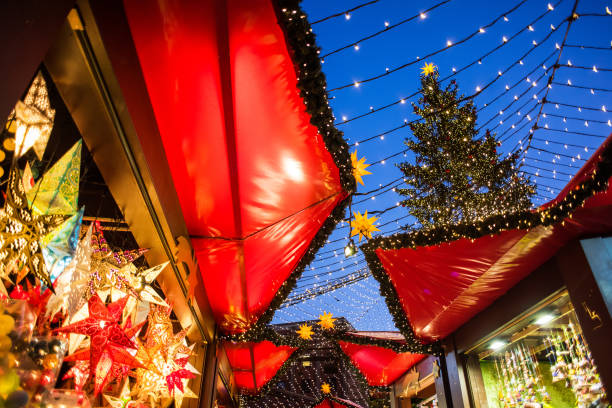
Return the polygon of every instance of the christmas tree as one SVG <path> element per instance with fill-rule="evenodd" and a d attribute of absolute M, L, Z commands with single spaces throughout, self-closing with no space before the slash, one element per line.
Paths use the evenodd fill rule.
<path fill-rule="evenodd" d="M 476 127 L 476 108 L 471 100 L 464 102 L 463 95 L 459 96 L 455 80 L 442 89 L 436 67 L 431 63 L 422 68 L 420 97 L 417 103 L 413 103 L 414 112 L 424 120 L 411 124 L 413 137 L 406 139 L 405 143 L 415 155 L 415 163 L 403 163 L 399 165 L 407 186 L 397 191 L 406 198 L 401 202 L 424 228 L 462 222 L 473 222 L 494 214 L 507 213 L 530 208 L 535 189 L 530 180 L 517 174 L 518 152 L 502 157 L 497 148 L 502 144 L 487 130 L 485 136 L 478 139 Z"/>

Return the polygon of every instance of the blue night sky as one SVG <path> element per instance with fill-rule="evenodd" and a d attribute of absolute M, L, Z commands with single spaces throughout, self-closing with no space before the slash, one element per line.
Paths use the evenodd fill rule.
<path fill-rule="evenodd" d="M 460 92 L 467 96 L 492 83 L 474 99 L 478 112 L 477 128 L 490 129 L 503 141 L 501 150 L 504 154 L 522 148 L 541 107 L 548 79 L 551 74 L 567 29 L 567 19 L 574 5 L 574 0 L 535 0 L 507 1 L 451 0 L 420 17 L 420 13 L 438 4 L 440 0 L 419 1 L 380 0 L 374 4 L 352 11 L 348 19 L 343 15 L 312 25 L 323 55 L 384 29 L 412 16 L 416 18 L 359 44 L 325 57 L 323 67 L 338 128 L 343 131 L 352 151 L 356 148 L 360 157 L 365 157 L 372 175 L 364 176 L 365 186 L 360 185 L 352 206 L 353 211 L 370 213 L 392 208 L 379 215 L 377 234 L 388 235 L 413 222 L 406 209 L 395 205 L 402 198 L 390 188 L 400 185 L 402 174 L 395 164 L 414 159 L 402 142 L 412 134 L 404 122 L 416 119 L 410 103 L 420 84 L 419 73 L 425 62 L 434 62 L 443 78 L 464 67 L 471 65 L 455 75 Z M 594 0 L 580 0 L 577 7 L 578 19 L 571 25 L 547 99 L 530 147 L 524 157 L 523 171 L 535 181 L 538 188 L 534 204 L 539 205 L 556 196 L 572 176 L 611 132 L 612 89 L 612 16 L 607 15 L 606 8 L 612 4 Z M 277 311 L 274 323 L 315 319 L 324 310 L 347 318 L 358 330 L 396 330 L 375 278 L 370 277 L 307 301 Z M 346 260 L 342 252 L 350 230 L 347 224 L 340 224 L 303 275 L 291 296 L 337 283 L 339 278 L 358 273 L 369 273 L 362 253 Z M 355 0 L 303 0 L 302 5 L 312 23 L 323 18 L 352 8 L 364 2 Z M 354 86 L 354 84 L 408 63 L 413 64 L 381 78 Z M 455 43 L 476 32 L 472 39 L 446 49 L 447 41 Z M 593 46 L 605 49 L 580 48 L 572 46 Z M 439 50 L 444 51 L 428 58 L 423 57 Z M 350 120 L 371 111 L 375 111 L 358 119 Z M 345 85 L 353 85 L 344 89 L 332 90 Z M 393 103 L 389 108 L 377 109 Z"/>

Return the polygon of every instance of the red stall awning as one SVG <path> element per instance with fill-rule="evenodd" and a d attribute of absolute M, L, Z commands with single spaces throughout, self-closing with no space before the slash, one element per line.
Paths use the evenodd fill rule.
<path fill-rule="evenodd" d="M 223 345 L 230 363 L 234 376 L 237 387 L 243 392 L 255 394 L 274 376 L 283 364 L 291 355 L 297 349 L 289 346 L 276 346 L 272 343 L 268 341 L 263 341 L 258 343 L 246 342 L 241 343 L 229 342 L 224 342 Z"/>
<path fill-rule="evenodd" d="M 317 404 L 314 408 L 349 408 L 352 406 L 350 405 L 344 405 L 334 401 L 328 399 L 324 399 L 321 403 Z"/>
<path fill-rule="evenodd" d="M 151 3 L 145 8 L 136 0 L 124 0 L 126 13 L 184 216 L 196 253 L 210 303 L 216 320 L 226 334 L 240 334 L 251 328 L 268 308 L 281 286 L 296 269 L 304 268 L 304 255 L 314 256 L 315 246 L 323 243 L 327 236 L 316 235 L 323 229 L 327 235 L 332 230 L 323 224 L 334 221 L 329 215 L 348 196 L 347 191 L 352 189 L 345 175 L 351 171 L 347 145 L 334 134 L 334 151 L 329 152 L 330 125 L 324 131 L 314 126 L 298 87 L 298 76 L 292 56 L 271 0 L 184 1 Z M 315 52 L 313 40 L 305 49 Z"/>
<path fill-rule="evenodd" d="M 403 326 L 402 332 L 408 338 L 413 334 L 422 341 L 429 342 L 444 338 L 485 308 L 551 257 L 570 240 L 584 236 L 610 233 L 612 229 L 612 195 L 609 187 L 604 191 L 596 194 L 587 199 L 583 207 L 573 211 L 571 218 L 561 219 L 551 226 L 538 226 L 529 230 L 521 229 L 507 230 L 495 235 L 487 235 L 472 240 L 465 238 L 430 246 L 402 247 L 396 243 L 410 241 L 415 235 L 401 234 L 375 240 L 364 249 L 370 267 L 383 286 L 391 284 L 392 290 L 383 290 L 390 305 L 399 303 L 400 307 L 389 307 L 399 326 Z M 543 206 L 538 210 L 557 208 L 565 197 L 584 190 L 580 186 L 585 180 L 590 180 L 603 157 L 607 157 L 606 166 L 609 170 L 612 135 L 582 168 L 555 200 Z M 608 174 L 603 177 L 603 186 L 610 179 Z"/>
<path fill-rule="evenodd" d="M 377 346 L 357 344 L 339 340 L 339 344 L 343 351 L 351 360 L 364 376 L 370 386 L 388 386 L 393 383 L 407 371 L 420 361 L 427 356 L 421 354 L 417 354 L 406 352 L 399 353 L 390 349 Z"/>

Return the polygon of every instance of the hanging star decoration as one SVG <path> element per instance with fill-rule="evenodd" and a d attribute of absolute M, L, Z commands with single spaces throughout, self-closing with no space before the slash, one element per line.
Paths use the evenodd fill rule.
<path fill-rule="evenodd" d="M 351 155 L 351 159 L 353 171 L 353 175 L 356 181 L 362 185 L 364 185 L 363 181 L 362 176 L 371 174 L 373 174 L 365 169 L 371 165 L 365 163 L 366 158 L 364 157 L 358 160 L 357 153 L 356 149 Z"/>
<path fill-rule="evenodd" d="M 54 285 L 56 293 L 50 297 L 47 306 L 47 314 L 53 316 L 58 313 L 62 313 L 68 322 L 87 301 L 83 296 L 86 290 L 90 275 L 90 262 L 92 251 L 92 227 L 90 226 L 85 235 L 78 243 L 73 259 L 57 278 Z"/>
<path fill-rule="evenodd" d="M 70 263 L 76 251 L 81 224 L 84 211 L 84 208 L 82 208 L 71 217 L 67 219 L 64 223 L 41 239 L 42 253 L 49 276 L 52 282 L 55 282 L 58 277 Z"/>
<path fill-rule="evenodd" d="M 437 70 L 437 66 L 436 66 L 432 63 L 426 63 L 421 69 L 421 75 L 426 76 L 428 76 L 432 74 Z"/>
<path fill-rule="evenodd" d="M 305 323 L 299 326 L 299 330 L 295 331 L 300 337 L 301 338 L 305 340 L 312 340 L 312 338 L 313 332 L 312 327 Z"/>
<path fill-rule="evenodd" d="M 334 329 L 334 323 L 336 319 L 332 317 L 333 315 L 334 314 L 330 313 L 323 311 L 323 315 L 319 315 L 319 320 L 318 324 L 324 329 Z"/>
<path fill-rule="evenodd" d="M 91 273 L 86 296 L 90 296 L 96 293 L 104 299 L 109 295 L 114 299 L 125 294 L 138 295 L 129 278 L 125 276 L 125 271 L 124 267 L 141 257 L 147 251 L 146 249 L 126 250 L 122 250 L 112 251 L 104 236 L 99 222 L 96 221 L 93 225 L 92 240 L 92 252 L 90 269 Z"/>
<path fill-rule="evenodd" d="M 198 396 L 188 388 L 188 381 L 200 374 L 188 361 L 193 354 L 193 347 L 187 347 L 185 343 L 186 329 L 175 333 L 170 318 L 170 307 L 153 306 L 149 315 L 147 330 L 144 343 L 140 342 L 136 356 L 145 366 L 135 371 L 136 382 L 132 395 L 137 397 L 140 401 L 150 400 L 152 406 L 157 406 L 159 402 L 168 403 L 173 400 L 176 407 L 180 408 L 184 398 L 194 398 Z"/>
<path fill-rule="evenodd" d="M 14 168 L 9 175 L 5 205 L 0 212 L 0 277 L 8 280 L 11 273 L 16 273 L 21 277 L 28 273 L 32 273 L 45 285 L 53 291 L 52 284 L 42 252 L 41 239 L 63 223 L 65 217 L 58 215 L 35 215 L 29 209 L 21 179 Z M 4 285 L 0 283 L 0 290 L 6 293 Z"/>
<path fill-rule="evenodd" d="M 323 383 L 321 386 L 321 390 L 323 394 L 330 394 L 331 392 L 331 388 L 330 384 L 326 383 Z"/>
<path fill-rule="evenodd" d="M 120 364 L 132 367 L 142 367 L 141 363 L 130 354 L 126 349 L 137 349 L 136 343 L 130 338 L 134 336 L 134 328 L 129 332 L 119 324 L 127 300 L 127 296 L 106 306 L 96 293 L 88 300 L 88 317 L 72 324 L 53 330 L 57 333 L 76 333 L 88 336 L 90 343 L 88 348 L 76 353 L 78 355 L 67 356 L 66 361 L 82 360 L 84 356 L 88 356 L 90 371 L 94 373 L 95 383 L 94 391 L 97 396 L 110 380 L 113 364 Z"/>
<path fill-rule="evenodd" d="M 29 188 L 26 194 L 29 204 L 33 212 L 40 215 L 45 214 L 58 214 L 69 215 L 74 214 L 77 210 L 80 176 L 82 142 L 80 139 L 37 181 L 33 187 Z"/>
<path fill-rule="evenodd" d="M 131 295 L 128 300 L 124 313 L 124 319 L 133 315 L 137 308 L 139 302 L 144 302 L 161 306 L 168 307 L 168 305 L 165 301 L 154 289 L 151 284 L 169 263 L 169 260 L 167 262 L 145 270 L 140 270 L 132 263 L 125 266 L 120 269 L 119 274 L 128 282 L 128 286 L 133 289 L 133 292 L 127 292 L 126 295 Z"/>
<path fill-rule="evenodd" d="M 359 212 L 353 214 L 356 220 L 351 220 L 350 224 L 353 229 L 351 232 L 351 237 L 359 234 L 359 242 L 363 236 L 369 239 L 372 238 L 372 232 L 376 231 L 380 231 L 373 223 L 379 219 L 376 217 L 372 217 L 368 218 L 367 210 L 363 215 Z"/>
<path fill-rule="evenodd" d="M 53 125 L 55 114 L 55 110 L 51 108 L 46 83 L 40 71 L 39 70 L 23 101 L 18 101 L 14 109 L 15 125 L 15 134 L 16 154 L 19 158 L 31 148 L 33 148 L 39 160 L 42 160 Z"/>
<path fill-rule="evenodd" d="M 132 402 L 131 393 L 129 385 L 129 379 L 126 378 L 123 385 L 122 389 L 118 397 L 112 396 L 113 395 L 104 394 L 103 396 L 112 408 L 126 408 L 133 405 L 129 403 Z"/>
<path fill-rule="evenodd" d="M 87 360 L 77 360 L 75 365 L 70 368 L 63 377 L 62 380 L 66 380 L 70 378 L 74 379 L 74 387 L 75 391 L 82 392 L 85 385 L 89 377 L 89 364 Z"/>

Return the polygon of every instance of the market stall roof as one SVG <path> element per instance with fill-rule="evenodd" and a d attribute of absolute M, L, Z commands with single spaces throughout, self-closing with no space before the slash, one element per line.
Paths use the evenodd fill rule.
<path fill-rule="evenodd" d="M 353 406 L 355 405 L 346 405 L 340 404 L 340 403 L 333 400 L 328 399 L 324 399 L 324 400 L 315 406 L 314 408 L 348 408 Z"/>
<path fill-rule="evenodd" d="M 461 225 L 435 229 L 428 232 L 417 232 L 376 238 L 363 247 L 370 269 L 379 281 L 396 324 L 408 340 L 429 342 L 444 338 L 485 308 L 551 257 L 570 240 L 580 237 L 610 233 L 612 229 L 612 194 L 608 184 L 612 171 L 612 135 L 599 148 L 555 200 L 535 210 L 489 219 L 478 225 Z"/>
<path fill-rule="evenodd" d="M 355 187 L 348 149 L 341 135 L 334 127 L 330 109 L 325 98 L 325 84 L 312 34 L 300 32 L 300 21 L 275 8 L 271 0 L 241 0 L 156 3 L 148 8 L 133 0 L 124 0 L 125 10 L 184 216 L 196 253 L 208 296 L 216 321 L 226 334 L 240 334 L 272 317 L 270 305 L 278 306 L 289 292 L 295 280 L 342 216 L 347 196 Z"/>
<path fill-rule="evenodd" d="M 276 346 L 271 342 L 267 341 L 263 341 L 258 343 L 248 342 L 239 343 L 231 342 L 224 342 L 223 345 L 232 369 L 237 387 L 243 392 L 254 394 L 258 392 L 277 372 L 283 364 L 297 348 L 286 346 Z"/>
<path fill-rule="evenodd" d="M 371 345 L 364 345 L 341 341 L 339 343 L 344 353 L 348 355 L 352 362 L 362 373 L 370 386 L 389 386 L 417 363 L 427 356 L 406 352 L 397 352 L 387 348 Z"/>

